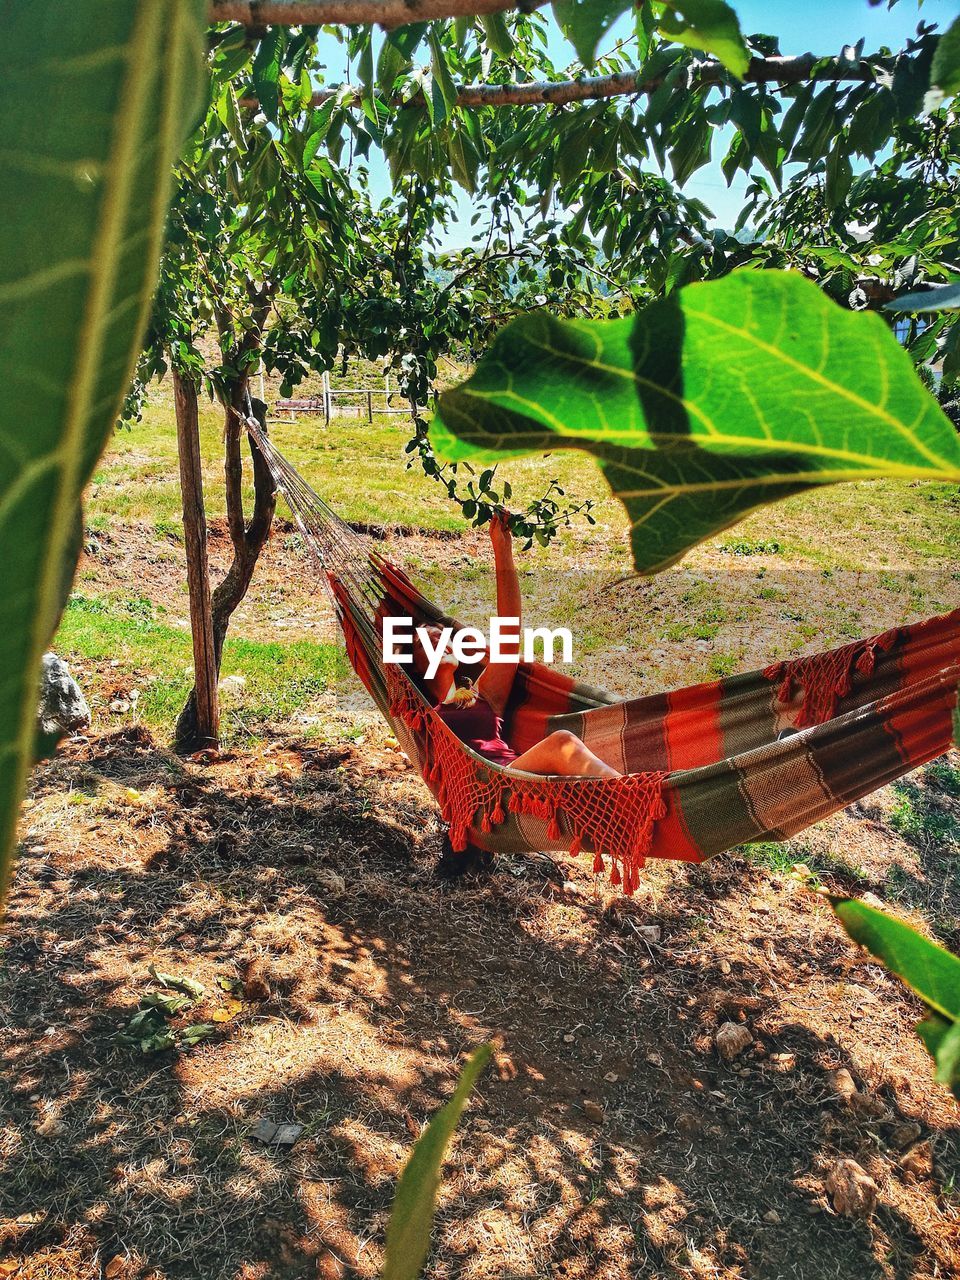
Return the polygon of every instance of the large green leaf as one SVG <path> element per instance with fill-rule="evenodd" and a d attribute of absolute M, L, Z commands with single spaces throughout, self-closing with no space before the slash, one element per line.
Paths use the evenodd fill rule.
<path fill-rule="evenodd" d="M 918 1031 L 937 1066 L 936 1078 L 950 1087 L 960 1099 L 960 958 L 931 942 L 903 922 L 856 899 L 832 899 L 834 909 L 850 936 L 879 959 L 909 986 L 930 1010 L 930 1016 L 918 1025 Z"/>
<path fill-rule="evenodd" d="M 639 33 L 645 34 L 647 26 L 655 27 L 670 40 L 694 49 L 712 54 L 741 80 L 749 66 L 749 55 L 735 11 L 725 0 L 656 0 L 649 6 L 635 6 L 632 0 L 553 0 L 553 10 L 558 23 L 573 45 L 580 60 L 587 65 L 594 62 L 598 44 L 622 14 L 635 8 L 640 8 Z"/>
<path fill-rule="evenodd" d="M 689 47 L 713 54 L 738 78 L 743 79 L 749 65 L 749 56 L 735 11 L 723 0 L 668 0 L 658 21 L 659 30 L 671 40 Z"/>
<path fill-rule="evenodd" d="M 490 1045 L 483 1045 L 473 1053 L 464 1068 L 453 1097 L 437 1114 L 416 1143 L 399 1180 L 387 1233 L 385 1259 L 381 1280 L 416 1280 L 427 1255 L 442 1166 L 446 1151 L 463 1109 L 480 1073 L 489 1061 L 492 1051 Z"/>
<path fill-rule="evenodd" d="M 597 45 L 624 11 L 632 7 L 631 0 L 553 0 L 552 8 L 558 24 L 573 46 L 580 61 L 586 66 L 592 65 L 595 59 Z"/>
<path fill-rule="evenodd" d="M 504 453 L 518 454 L 573 447 L 592 453 L 629 514 L 634 562 L 640 572 L 654 572 L 757 506 L 816 485 L 875 477 L 914 478 L 960 481 L 960 437 L 919 380 L 910 361 L 879 316 L 841 310 L 811 282 L 794 273 L 741 271 L 715 282 L 691 285 L 627 318 L 604 321 L 563 321 L 538 312 L 505 326 L 469 380 L 443 395 L 431 431 L 435 449 L 445 458 L 491 460 Z"/>
<path fill-rule="evenodd" d="M 163 233 L 174 159 L 200 105 L 205 28 L 203 0 L 74 0 L 70 3 L 3 4 L 0 49 L 0 117 L 5 173 L 0 189 L 0 384 L 4 390 L 0 428 L 0 543 L 3 559 L 3 589 L 0 593 L 0 895 L 5 882 L 19 801 L 32 757 L 39 661 L 56 625 L 69 582 L 71 547 L 78 525 L 82 491 L 122 404 L 146 321 Z"/>

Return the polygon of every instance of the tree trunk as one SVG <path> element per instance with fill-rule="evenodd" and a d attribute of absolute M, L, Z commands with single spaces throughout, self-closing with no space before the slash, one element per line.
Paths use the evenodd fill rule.
<path fill-rule="evenodd" d="M 190 726 L 177 725 L 176 742 L 181 749 L 192 751 L 219 744 L 218 665 L 215 653 L 207 548 L 207 535 L 203 496 L 199 438 L 197 389 L 191 378 L 185 377 L 173 366 L 173 380 L 176 410 L 183 517 L 195 676 L 192 720 Z"/>
<path fill-rule="evenodd" d="M 225 409 L 224 439 L 227 522 L 233 548 L 233 560 L 225 576 L 213 592 L 211 605 L 214 666 L 218 677 L 221 666 L 223 647 L 231 616 L 246 594 L 260 553 L 268 538 L 276 505 L 276 492 L 272 476 L 262 456 L 244 429 L 240 415 L 247 416 L 248 405 L 265 433 L 267 404 L 249 396 L 248 379 L 241 379 L 231 386 Z M 242 495 L 242 437 L 247 437 L 252 458 L 254 486 L 254 508 L 249 522 L 245 522 Z M 197 691 L 195 687 L 178 719 L 176 737 L 177 747 L 194 739 L 198 722 Z"/>

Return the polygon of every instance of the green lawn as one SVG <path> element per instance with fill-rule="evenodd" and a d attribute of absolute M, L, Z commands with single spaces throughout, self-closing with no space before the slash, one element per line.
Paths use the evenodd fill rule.
<path fill-rule="evenodd" d="M 955 606 L 960 596 L 960 493 L 943 485 L 874 482 L 820 490 L 756 512 L 653 581 L 633 580 L 612 591 L 607 584 L 629 572 L 625 517 L 589 457 L 571 451 L 503 464 L 518 505 L 557 478 L 571 499 L 596 498 L 596 528 L 579 522 L 550 547 L 518 556 L 527 615 L 541 623 L 573 626 L 580 676 L 618 692 L 635 693 L 708 679 L 802 650 L 839 644 L 862 634 Z M 158 388 L 141 424 L 116 434 L 89 487 L 86 516 L 91 538 L 108 546 L 122 533 L 128 553 L 123 564 L 93 556 L 84 563 L 56 643 L 62 653 L 86 663 L 96 690 L 108 690 L 111 671 L 140 683 L 139 717 L 166 738 L 191 682 L 175 427 L 169 388 Z M 356 418 L 274 423 L 272 437 L 308 479 L 347 520 L 465 535 L 443 541 L 394 540 L 389 549 L 433 596 L 466 621 L 483 621 L 494 593 L 485 539 L 470 533 L 441 486 L 406 464 L 407 417 L 380 415 L 372 423 Z M 262 732 L 315 702 L 341 671 L 327 612 L 296 548 L 297 536 L 285 535 L 270 546 L 227 644 L 223 674 L 243 677 L 225 697 L 227 737 Z M 222 420 L 219 408 L 205 403 L 200 418 L 208 515 L 213 523 L 223 518 Z M 224 567 L 225 541 L 220 537 L 218 571 Z"/>

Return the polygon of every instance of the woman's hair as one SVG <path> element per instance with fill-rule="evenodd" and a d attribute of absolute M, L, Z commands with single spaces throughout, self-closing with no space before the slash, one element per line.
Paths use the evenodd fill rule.
<path fill-rule="evenodd" d="M 478 690 L 470 677 L 462 675 L 459 667 L 455 677 L 455 690 L 447 700 L 455 705 L 468 707 L 475 704 L 479 696 Z"/>
<path fill-rule="evenodd" d="M 416 668 L 415 653 L 418 642 L 413 634 L 408 638 L 394 640 L 395 652 L 411 659 L 404 665 L 403 670 L 414 685 L 429 698 L 431 693 L 425 674 Z M 450 700 L 460 705 L 472 705 L 479 696 L 475 687 L 474 681 L 468 672 L 473 669 L 473 664 L 459 664 L 454 676 L 455 691 Z"/>

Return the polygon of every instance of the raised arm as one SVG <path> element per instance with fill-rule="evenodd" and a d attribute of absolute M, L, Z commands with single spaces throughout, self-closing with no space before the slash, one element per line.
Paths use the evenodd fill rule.
<path fill-rule="evenodd" d="M 522 619 L 522 603 L 518 578 L 513 555 L 513 539 L 509 529 L 508 516 L 498 513 L 490 523 L 490 533 L 495 565 L 498 618 L 516 619 L 516 628 L 511 628 L 517 637 L 516 643 L 504 643 L 500 646 L 505 659 L 498 662 L 489 661 L 478 681 L 478 690 L 498 714 L 502 713 L 510 693 L 516 673 L 519 653 L 519 635 Z"/>

